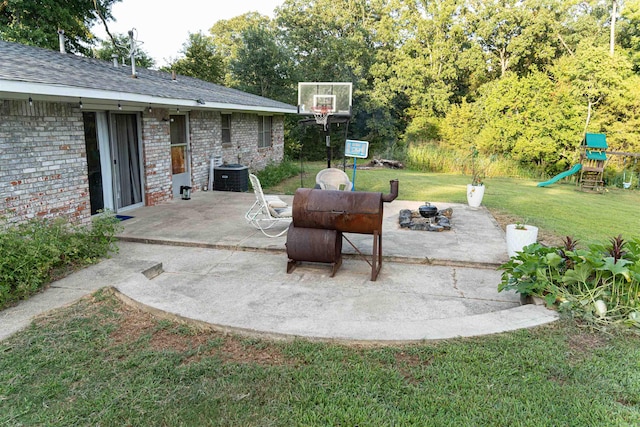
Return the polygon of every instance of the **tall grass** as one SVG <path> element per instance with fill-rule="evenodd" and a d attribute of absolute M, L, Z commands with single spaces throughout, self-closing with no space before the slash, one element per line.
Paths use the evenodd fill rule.
<path fill-rule="evenodd" d="M 444 148 L 435 144 L 425 142 L 411 144 L 408 148 L 406 162 L 408 167 L 415 170 L 438 173 L 472 175 L 474 174 L 474 168 L 486 177 L 497 177 L 536 178 L 536 174 L 515 161 L 498 155 L 486 156 L 481 154 Z"/>

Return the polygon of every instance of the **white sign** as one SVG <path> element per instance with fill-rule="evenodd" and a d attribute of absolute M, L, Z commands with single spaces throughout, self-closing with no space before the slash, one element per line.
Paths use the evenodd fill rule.
<path fill-rule="evenodd" d="M 350 140 L 346 140 L 345 151 L 345 157 L 368 158 L 368 151 L 369 143 L 368 141 Z"/>

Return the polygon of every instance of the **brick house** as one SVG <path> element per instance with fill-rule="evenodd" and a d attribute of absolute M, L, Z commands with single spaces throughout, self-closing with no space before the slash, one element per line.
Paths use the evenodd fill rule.
<path fill-rule="evenodd" d="M 133 77 L 131 67 L 54 51 L 0 41 L 0 215 L 13 224 L 35 217 L 67 216 L 77 222 L 85 222 L 102 208 L 120 212 L 144 205 L 151 206 L 178 196 L 180 186 L 189 185 L 195 191 L 203 189 L 208 181 L 211 158 L 227 163 L 244 165 L 258 171 L 271 162 L 281 160 L 283 156 L 284 114 L 298 112 L 294 106 L 188 77 L 139 68 Z"/>

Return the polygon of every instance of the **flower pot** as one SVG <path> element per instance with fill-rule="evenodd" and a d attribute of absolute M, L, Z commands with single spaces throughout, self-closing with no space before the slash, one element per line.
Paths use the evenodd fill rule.
<path fill-rule="evenodd" d="M 484 185 L 477 185 L 467 184 L 467 196 L 468 206 L 477 208 L 481 205 L 484 194 L 485 189 Z"/>
<path fill-rule="evenodd" d="M 506 234 L 507 252 L 509 257 L 515 256 L 517 252 L 520 252 L 526 246 L 537 242 L 538 228 L 531 225 L 524 225 L 523 229 L 516 228 L 516 224 L 510 224 L 506 226 Z"/>

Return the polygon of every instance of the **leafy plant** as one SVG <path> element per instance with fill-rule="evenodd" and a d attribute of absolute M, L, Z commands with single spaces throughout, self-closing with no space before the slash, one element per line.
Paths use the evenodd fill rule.
<path fill-rule="evenodd" d="M 526 230 L 526 224 L 525 226 L 526 220 L 523 222 L 516 222 L 514 228 L 518 230 Z"/>
<path fill-rule="evenodd" d="M 565 239 L 563 247 L 549 248 L 537 243 L 526 247 L 499 268 L 503 271 L 499 291 L 514 290 L 521 294 L 543 297 L 549 306 L 556 306 L 561 310 L 585 319 L 592 323 L 600 325 L 622 324 L 640 327 L 640 239 L 625 242 L 621 235 L 610 240 L 608 245 L 592 244 L 586 249 L 577 249 L 577 242 L 569 237 Z"/>
<path fill-rule="evenodd" d="M 117 251 L 115 235 L 121 226 L 119 220 L 110 212 L 95 217 L 90 225 L 73 225 L 60 218 L 55 220 L 37 219 L 15 226 L 6 226 L 0 234 L 0 309 L 14 302 L 32 295 L 52 281 L 75 269 L 95 262 L 109 253 Z"/>
<path fill-rule="evenodd" d="M 470 156 L 471 160 L 471 164 L 472 180 L 471 184 L 474 186 L 479 186 L 483 185 L 483 181 L 485 176 L 485 174 L 478 159 L 478 150 L 474 147 Z"/>
<path fill-rule="evenodd" d="M 279 183 L 283 180 L 299 173 L 300 169 L 296 163 L 285 159 L 280 164 L 271 163 L 262 170 L 256 173 L 256 175 L 259 179 L 263 188 L 268 188 Z"/>

